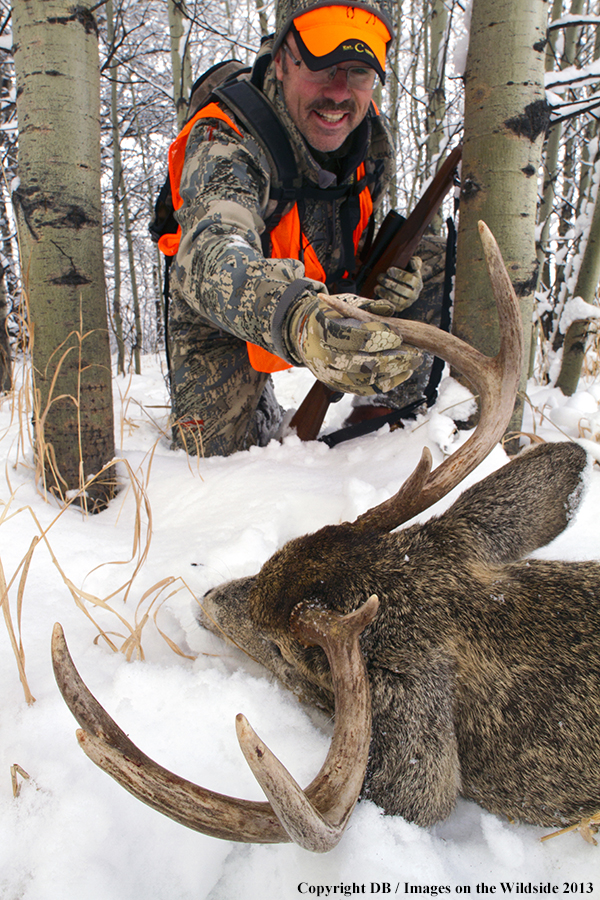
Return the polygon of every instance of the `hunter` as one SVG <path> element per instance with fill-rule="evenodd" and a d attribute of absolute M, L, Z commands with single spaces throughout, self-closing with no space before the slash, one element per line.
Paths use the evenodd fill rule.
<path fill-rule="evenodd" d="M 170 271 L 168 338 L 174 445 L 207 455 L 227 455 L 254 445 L 265 446 L 279 431 L 283 412 L 274 394 L 270 373 L 293 366 L 306 366 L 316 378 L 334 390 L 358 395 L 362 402 L 388 409 L 402 405 L 401 387 L 423 360 L 418 351 L 403 345 L 387 326 L 341 318 L 318 296 L 324 293 L 342 293 L 350 302 L 366 304 L 352 291 L 359 253 L 372 234 L 374 213 L 382 201 L 394 167 L 390 134 L 372 99 L 375 87 L 385 80 L 386 55 L 392 41 L 391 0 L 344 1 L 278 0 L 275 35 L 264 41 L 252 70 L 232 80 L 251 84 L 259 103 L 229 100 L 218 91 L 191 119 L 170 149 L 170 179 L 179 230 Z M 411 306 L 422 289 L 421 260 L 414 257 L 406 271 L 394 268 L 385 273 L 377 290 L 376 310 L 390 316 Z M 284 184 L 274 158 L 291 150 L 294 190 Z"/>

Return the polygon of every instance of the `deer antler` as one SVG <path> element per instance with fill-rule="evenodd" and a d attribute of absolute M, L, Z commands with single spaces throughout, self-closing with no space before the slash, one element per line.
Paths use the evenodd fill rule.
<path fill-rule="evenodd" d="M 473 384 L 480 396 L 480 417 L 476 430 L 460 449 L 429 474 L 430 458 L 426 450 L 417 469 L 395 496 L 358 517 L 355 522 L 357 528 L 389 531 L 431 506 L 450 491 L 484 459 L 503 435 L 512 415 L 522 367 L 523 347 L 522 325 L 519 304 L 495 239 L 485 223 L 479 222 L 479 229 L 492 289 L 499 315 L 501 341 L 498 355 L 491 359 L 456 337 L 424 323 L 400 319 L 377 316 L 362 309 L 349 305 L 335 296 L 322 295 L 329 305 L 345 316 L 365 321 L 383 321 L 407 343 L 434 353 L 449 363 Z"/>
<path fill-rule="evenodd" d="M 358 798 L 364 778 L 370 741 L 371 717 L 368 681 L 358 639 L 377 612 L 378 600 L 374 595 L 356 611 L 346 616 L 302 606 L 293 609 L 291 627 L 296 637 L 309 645 L 317 644 L 325 650 L 331 666 L 336 708 L 334 732 L 329 752 L 319 774 L 304 791 L 256 735 L 243 716 L 237 715 L 236 726 L 241 747 L 255 775 L 271 803 L 262 803 L 232 798 L 203 788 L 176 775 L 154 762 L 135 746 L 92 695 L 78 673 L 69 653 L 61 626 L 55 625 L 52 641 L 52 655 L 56 680 L 65 701 L 81 727 L 76 736 L 89 758 L 143 802 L 187 827 L 218 838 L 243 842 L 274 843 L 292 840 L 309 850 L 324 852 L 337 845 Z"/>

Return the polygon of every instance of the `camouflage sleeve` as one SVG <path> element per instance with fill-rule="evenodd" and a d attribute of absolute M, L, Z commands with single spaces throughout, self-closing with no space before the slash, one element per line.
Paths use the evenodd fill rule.
<path fill-rule="evenodd" d="M 288 312 L 301 299 L 325 288 L 322 284 L 305 278 L 303 263 L 289 259 L 265 259 L 259 237 L 264 230 L 263 215 L 269 199 L 270 172 L 266 155 L 250 135 L 239 137 L 224 123 L 202 120 L 190 134 L 180 189 L 183 205 L 177 214 L 182 230 L 182 241 L 171 271 L 172 289 L 205 319 L 233 335 L 256 344 L 293 362 L 283 339 L 282 328 Z"/>

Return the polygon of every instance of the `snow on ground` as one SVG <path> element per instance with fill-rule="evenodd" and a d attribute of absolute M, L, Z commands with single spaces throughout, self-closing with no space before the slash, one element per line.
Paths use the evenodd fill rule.
<path fill-rule="evenodd" d="M 62 513 L 35 490 L 30 449 L 22 447 L 10 397 L 0 404 L 0 556 L 7 582 L 13 625 L 18 622 L 20 566 L 34 538 L 46 534 L 33 551 L 22 594 L 21 627 L 27 678 L 36 703 L 26 705 L 6 627 L 0 625 L 0 900 L 276 900 L 303 896 L 405 893 L 576 893 L 600 899 L 600 850 L 573 833 L 541 843 L 544 829 L 510 824 L 463 800 L 446 822 L 426 830 L 382 814 L 371 802 L 360 803 L 338 847 L 327 855 L 313 855 L 293 845 L 251 846 L 221 841 L 193 833 L 139 803 L 90 762 L 76 744 L 74 720 L 59 695 L 52 674 L 49 649 L 52 624 L 60 620 L 83 679 L 119 724 L 148 755 L 181 775 L 213 789 L 251 799 L 263 799 L 237 745 L 233 718 L 241 710 L 302 784 L 312 780 L 326 752 L 331 728 L 321 715 L 304 708 L 255 663 L 194 625 L 194 598 L 225 579 L 252 573 L 290 537 L 350 518 L 391 495 L 416 464 L 425 443 L 431 447 L 436 465 L 453 429 L 444 407 L 463 398 L 451 381 L 435 410 L 400 432 L 387 430 L 329 449 L 322 443 L 302 444 L 294 437 L 224 459 L 193 460 L 169 449 L 165 383 L 156 358 L 144 359 L 144 374 L 115 380 L 117 432 L 123 490 L 105 513 L 87 519 L 72 508 Z M 598 447 L 600 386 L 596 383 L 568 401 L 552 388 L 532 388 L 530 395 L 544 415 L 529 416 L 524 429 L 552 440 L 582 436 Z M 587 498 L 574 524 L 543 554 L 565 559 L 599 558 L 600 473 L 596 466 Z M 277 391 L 285 406 L 297 406 L 312 380 L 299 370 L 277 375 Z M 96 636 L 101 627 L 117 646 L 149 615 L 140 636 L 146 659 L 129 661 Z M 84 603 L 96 624 L 75 604 L 66 581 L 98 600 L 109 598 L 104 609 Z M 472 483 L 507 461 L 499 446 L 466 482 Z M 9 770 L 17 763 L 30 777 L 16 776 L 21 792 L 14 798 Z M 342 422 L 348 400 L 331 409 L 330 428 Z M 176 656 L 158 629 L 179 645 L 187 656 Z M 142 551 L 151 537 L 144 564 L 134 538 L 139 531 Z M 124 604 L 122 587 L 134 574 L 139 569 Z"/>

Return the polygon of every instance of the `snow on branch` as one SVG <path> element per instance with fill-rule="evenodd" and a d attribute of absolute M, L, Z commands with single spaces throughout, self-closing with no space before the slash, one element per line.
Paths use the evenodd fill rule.
<path fill-rule="evenodd" d="M 600 24 L 600 16 L 594 15 L 579 15 L 569 14 L 555 20 L 549 24 L 548 29 L 550 31 L 564 28 L 580 26 L 591 24 L 595 25 Z"/>
<path fill-rule="evenodd" d="M 584 67 L 570 66 L 558 71 L 547 72 L 545 79 L 545 85 L 547 90 L 565 90 L 575 85 L 579 87 L 594 83 L 600 81 L 600 60 L 595 60 Z"/>
<path fill-rule="evenodd" d="M 574 321 L 584 321 L 600 318 L 600 308 L 586 302 L 580 296 L 569 298 L 562 311 L 559 323 L 559 329 L 562 334 L 566 334 L 569 327 Z"/>

